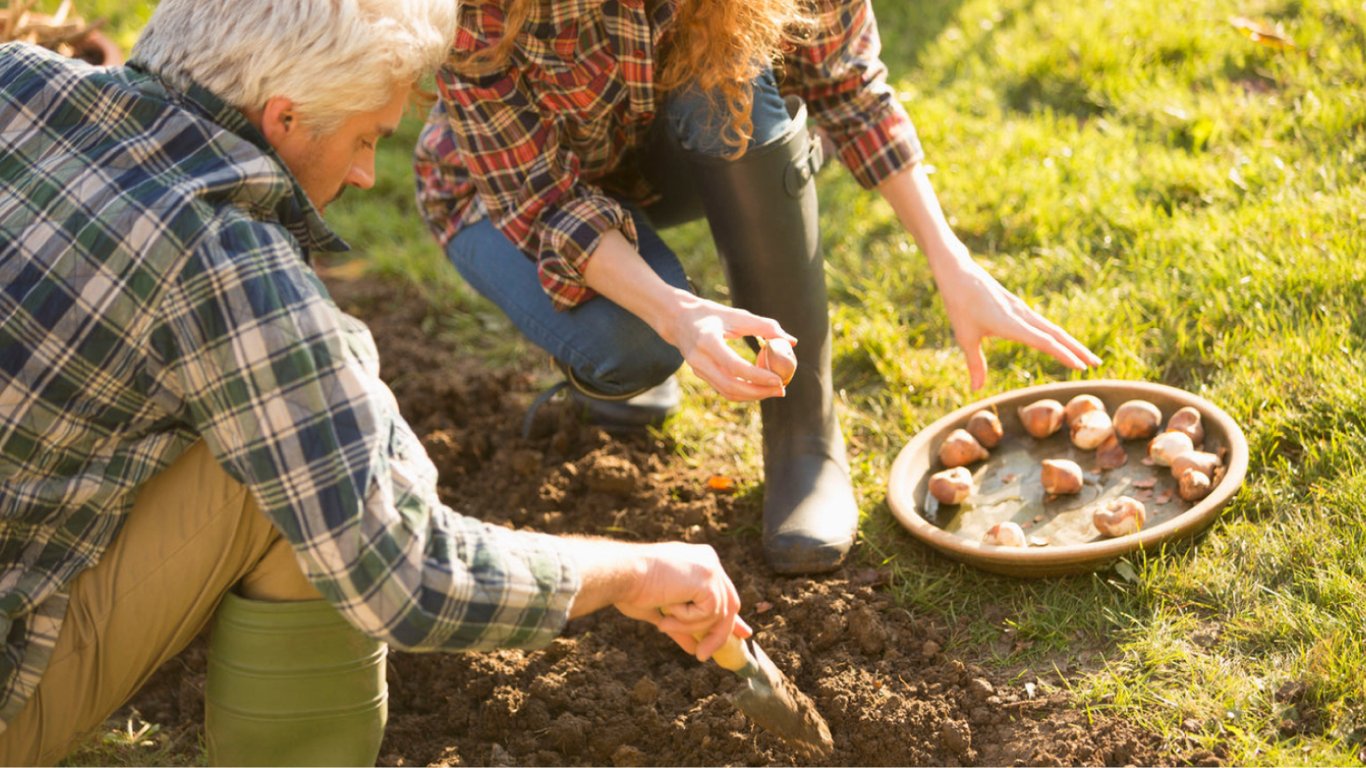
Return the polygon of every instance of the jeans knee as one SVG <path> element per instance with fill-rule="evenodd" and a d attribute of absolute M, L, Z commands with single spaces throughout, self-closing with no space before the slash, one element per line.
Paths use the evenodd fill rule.
<path fill-rule="evenodd" d="M 612 396 L 635 392 L 661 384 L 681 367 L 683 359 L 677 349 L 657 338 L 656 340 L 627 347 L 618 347 L 622 352 L 594 362 L 586 366 L 573 366 L 576 379 L 591 390 Z"/>

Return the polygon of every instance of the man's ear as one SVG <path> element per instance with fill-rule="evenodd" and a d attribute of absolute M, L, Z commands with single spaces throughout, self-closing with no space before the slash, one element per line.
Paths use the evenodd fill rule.
<path fill-rule="evenodd" d="M 302 129 L 292 100 L 282 96 L 273 96 L 267 100 L 260 114 L 260 130 L 267 140 L 272 146 L 278 147 L 293 138 Z"/>

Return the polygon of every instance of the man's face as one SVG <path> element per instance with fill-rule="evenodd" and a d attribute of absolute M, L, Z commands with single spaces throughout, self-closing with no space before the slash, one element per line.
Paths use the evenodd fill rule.
<path fill-rule="evenodd" d="M 407 86 L 399 86 L 394 89 L 388 102 L 377 110 L 353 115 L 331 133 L 318 133 L 301 124 L 291 105 L 268 104 L 261 117 L 263 132 L 319 212 L 340 196 L 348 185 L 368 189 L 373 186 L 375 178 L 374 166 L 376 145 L 379 140 L 390 135 L 397 129 L 410 93 Z"/>

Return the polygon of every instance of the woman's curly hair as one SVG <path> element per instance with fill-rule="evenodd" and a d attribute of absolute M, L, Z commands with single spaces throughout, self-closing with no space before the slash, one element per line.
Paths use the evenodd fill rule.
<path fill-rule="evenodd" d="M 777 65 L 789 44 L 807 35 L 812 24 L 808 0 L 666 0 L 676 5 L 672 27 L 662 40 L 655 85 L 662 93 L 690 86 L 716 95 L 729 116 L 723 139 L 741 155 L 753 132 L 749 115 L 752 98 L 751 82 L 766 68 Z M 485 75 L 506 66 L 518 37 L 537 4 L 555 0 L 483 0 L 500 6 L 503 12 L 503 31 L 496 44 L 448 62 L 456 72 L 468 75 Z"/>

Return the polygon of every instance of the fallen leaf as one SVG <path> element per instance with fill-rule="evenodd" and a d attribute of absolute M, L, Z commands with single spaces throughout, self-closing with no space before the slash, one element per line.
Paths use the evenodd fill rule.
<path fill-rule="evenodd" d="M 1146 488 L 1136 491 L 1133 495 L 1134 498 L 1140 501 L 1146 501 L 1153 497 L 1153 490 Z"/>
<path fill-rule="evenodd" d="M 1264 21 L 1238 16 L 1230 18 L 1230 24 L 1254 43 L 1279 50 L 1296 48 L 1295 43 L 1281 31 Z"/>
<path fill-rule="evenodd" d="M 1119 560 L 1113 566 L 1115 573 L 1128 583 L 1134 583 L 1138 581 L 1138 573 L 1131 563 L 1125 560 Z"/>
<path fill-rule="evenodd" d="M 1133 486 L 1139 488 L 1153 488 L 1156 483 L 1156 478 L 1143 478 L 1132 482 Z"/>
<path fill-rule="evenodd" d="M 1165 489 L 1154 498 L 1154 502 L 1159 505 L 1168 503 L 1172 498 L 1172 493 L 1171 489 Z"/>
<path fill-rule="evenodd" d="M 708 488 L 714 491 L 721 492 L 731 492 L 735 490 L 735 482 L 733 478 L 725 475 L 713 475 L 708 478 L 707 483 Z"/>
<path fill-rule="evenodd" d="M 1113 469 L 1123 466 L 1127 463 L 1127 453 L 1116 436 L 1112 434 L 1098 447 L 1096 456 L 1098 464 L 1104 469 Z"/>

